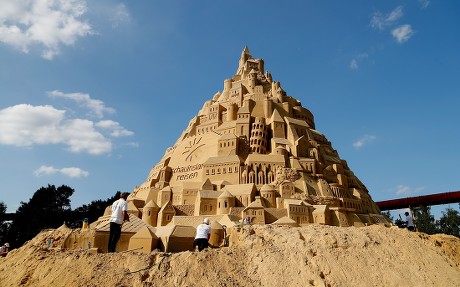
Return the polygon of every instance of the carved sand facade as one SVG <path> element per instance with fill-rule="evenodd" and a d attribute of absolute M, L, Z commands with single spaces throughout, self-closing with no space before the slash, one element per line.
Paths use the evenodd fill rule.
<path fill-rule="evenodd" d="M 123 223 L 121 236 L 116 251 L 137 250 L 148 253 L 157 248 L 166 252 L 192 250 L 196 226 L 206 217 L 210 218 L 212 230 L 210 245 L 216 247 L 224 245 L 228 237 L 227 229 L 239 228 L 244 224 L 265 224 L 299 226 L 313 223 L 340 226 L 360 226 L 379 223 L 389 223 L 371 198 L 366 188 L 340 157 L 325 136 L 316 130 L 312 113 L 297 100 L 287 95 L 278 82 L 273 81 L 270 73 L 264 71 L 263 59 L 254 59 L 245 46 L 242 53 L 236 74 L 230 79 L 225 80 L 223 92 L 216 93 L 190 122 L 175 144 L 167 149 L 162 159 L 152 168 L 146 181 L 135 188 L 128 198 L 128 211 L 131 221 Z M 91 248 L 92 252 L 106 252 L 109 232 L 110 205 L 101 218 L 66 237 L 65 248 Z"/>
<path fill-rule="evenodd" d="M 302 225 L 314 223 L 341 226 L 358 226 L 387 222 L 371 198 L 367 189 L 355 175 L 324 135 L 315 129 L 314 117 L 310 111 L 302 106 L 300 101 L 286 94 L 279 82 L 273 81 L 271 74 L 264 70 L 264 60 L 252 58 L 247 46 L 242 52 L 237 71 L 233 77 L 224 81 L 223 91 L 215 94 L 211 100 L 206 101 L 196 116 L 191 119 L 188 125 L 174 145 L 167 149 L 163 157 L 151 170 L 145 182 L 135 188 L 127 200 L 132 202 L 130 212 L 140 218 L 149 225 L 158 227 L 174 224 L 196 226 L 205 215 L 217 222 L 226 221 L 235 222 L 247 217 L 255 224 L 276 224 L 280 222 Z"/>

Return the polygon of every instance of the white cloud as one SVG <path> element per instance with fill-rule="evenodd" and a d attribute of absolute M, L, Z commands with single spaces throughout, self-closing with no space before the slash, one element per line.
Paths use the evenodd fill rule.
<path fill-rule="evenodd" d="M 76 153 L 85 152 L 96 155 L 108 153 L 112 150 L 112 144 L 110 140 L 104 137 L 102 134 L 95 130 L 94 124 L 92 121 L 84 119 L 74 119 L 62 123 L 61 129 L 60 133 L 63 138 L 68 146 L 69 150 Z"/>
<path fill-rule="evenodd" d="M 405 194 L 410 194 L 411 192 L 411 191 L 410 187 L 402 185 L 398 185 L 396 190 L 396 194 L 398 195 Z"/>
<path fill-rule="evenodd" d="M 384 30 L 387 26 L 391 26 L 392 25 L 399 19 L 404 15 L 403 12 L 403 8 L 402 6 L 398 6 L 392 11 L 388 14 L 384 14 L 380 12 L 375 12 L 372 18 L 370 23 L 371 27 L 381 30 Z"/>
<path fill-rule="evenodd" d="M 359 63 L 363 61 L 364 60 L 368 59 L 368 55 L 367 53 L 363 53 L 356 56 L 356 57 L 351 60 L 350 64 L 350 68 L 353 70 L 357 70 L 359 67 Z"/>
<path fill-rule="evenodd" d="M 130 136 L 134 134 L 134 133 L 128 130 L 123 127 L 117 122 L 110 120 L 104 120 L 97 123 L 96 122 L 96 126 L 102 129 L 104 129 L 108 131 L 112 137 L 117 137 Z"/>
<path fill-rule="evenodd" d="M 125 145 L 135 148 L 139 147 L 139 143 L 135 142 L 130 142 Z"/>
<path fill-rule="evenodd" d="M 352 59 L 351 63 L 350 64 L 350 68 L 353 70 L 355 70 L 359 68 L 358 63 L 356 59 Z"/>
<path fill-rule="evenodd" d="M 360 148 L 369 143 L 375 140 L 376 138 L 375 136 L 371 135 L 365 135 L 362 137 L 354 143 L 353 144 L 354 147 L 359 149 Z"/>
<path fill-rule="evenodd" d="M 68 176 L 74 178 L 87 177 L 89 174 L 89 172 L 75 167 L 66 167 L 68 168 L 64 168 L 60 169 L 60 173 Z"/>
<path fill-rule="evenodd" d="M 38 144 L 57 143 L 62 140 L 56 137 L 59 125 L 63 120 L 65 111 L 55 109 L 50 106 L 34 106 L 22 104 L 0 110 L 0 122 L 3 122 L 0 126 L 0 143 L 21 146 L 30 146 L 33 144 Z"/>
<path fill-rule="evenodd" d="M 42 57 L 51 61 L 55 55 L 59 54 L 61 46 L 67 46 L 72 45 L 76 42 L 78 38 L 94 34 L 92 26 L 80 18 L 87 12 L 86 0 L 0 0 L 0 42 L 10 45 L 20 50 L 25 53 L 28 53 L 30 48 L 36 46 L 40 47 L 42 51 Z"/>
<path fill-rule="evenodd" d="M 403 185 L 398 185 L 396 188 L 396 194 L 399 195 L 403 195 L 416 194 L 425 189 L 425 187 L 418 187 L 414 189 L 410 187 Z"/>
<path fill-rule="evenodd" d="M 34 171 L 34 175 L 37 176 L 51 175 L 56 173 L 60 171 L 59 170 L 51 166 L 39 166 L 41 167 Z"/>
<path fill-rule="evenodd" d="M 89 154 L 98 155 L 111 152 L 112 144 L 110 140 L 104 137 L 101 133 L 96 130 L 93 122 L 85 119 L 65 119 L 65 110 L 59 110 L 51 106 L 34 106 L 26 104 L 21 104 L 0 110 L 0 144 L 30 147 L 36 144 L 65 144 L 71 152 L 84 152 Z"/>
<path fill-rule="evenodd" d="M 385 20 L 385 22 L 390 23 L 392 23 L 396 21 L 403 16 L 402 6 L 398 6 L 389 14 Z"/>
<path fill-rule="evenodd" d="M 115 28 L 121 25 L 121 24 L 128 23 L 131 21 L 131 17 L 129 12 L 127 8 L 123 3 L 119 3 L 119 4 L 115 6 L 112 10 L 112 18 L 111 16 L 112 27 Z"/>
<path fill-rule="evenodd" d="M 430 2 L 429 0 L 419 0 L 419 2 L 422 8 L 423 9 L 427 8 L 429 6 Z"/>
<path fill-rule="evenodd" d="M 115 113 L 115 109 L 105 106 L 104 102 L 100 101 L 101 100 L 92 99 L 89 94 L 81 93 L 64 93 L 58 90 L 54 90 L 46 93 L 51 97 L 62 98 L 72 100 L 79 104 L 79 105 L 89 109 L 92 114 L 100 118 L 104 117 L 104 113 L 108 113 L 111 114 Z"/>
<path fill-rule="evenodd" d="M 34 145 L 63 144 L 67 146 L 67 150 L 76 153 L 86 153 L 94 155 L 106 154 L 112 152 L 112 144 L 113 138 L 125 137 L 134 135 L 134 133 L 125 128 L 117 122 L 110 120 L 101 120 L 97 122 L 88 119 L 75 117 L 73 112 L 70 108 L 70 113 L 64 110 L 61 110 L 49 105 L 38 106 L 34 106 L 26 104 L 20 104 L 0 110 L 0 144 L 30 147 Z M 105 113 L 114 113 L 115 109 L 105 106 L 104 102 L 91 98 L 88 94 L 80 93 L 64 93 L 56 90 L 47 93 L 49 96 L 54 97 L 68 99 L 73 101 L 79 105 L 90 110 L 90 114 L 102 118 Z"/>
<path fill-rule="evenodd" d="M 38 168 L 38 169 L 34 171 L 35 176 L 41 176 L 50 175 L 54 174 L 59 173 L 72 178 L 76 178 L 87 177 L 89 174 L 89 172 L 76 167 L 68 167 L 59 169 L 52 166 L 47 166 L 43 165 Z"/>
<path fill-rule="evenodd" d="M 407 24 L 403 25 L 402 25 L 392 30 L 391 35 L 395 38 L 398 43 L 403 43 L 407 41 L 412 37 L 414 33 L 411 27 L 411 25 Z"/>

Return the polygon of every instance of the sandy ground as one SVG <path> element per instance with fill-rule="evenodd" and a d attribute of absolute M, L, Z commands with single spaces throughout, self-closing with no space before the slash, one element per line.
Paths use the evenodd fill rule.
<path fill-rule="evenodd" d="M 0 286 L 188 286 L 322 286 L 326 287 L 363 286 L 460 286 L 460 238 L 440 234 L 431 236 L 394 227 L 372 226 L 361 228 L 346 228 L 312 225 L 305 228 L 266 226 L 248 226 L 231 232 L 231 246 L 219 249 L 209 249 L 202 252 L 183 252 L 173 254 L 154 252 L 148 255 L 132 252 L 109 254 L 91 254 L 86 250 L 61 250 L 62 241 L 70 231 L 66 228 L 44 231 L 20 248 L 12 251 L 4 258 L 0 258 Z M 47 239 L 50 235 L 53 239 L 51 246 L 47 249 Z"/>

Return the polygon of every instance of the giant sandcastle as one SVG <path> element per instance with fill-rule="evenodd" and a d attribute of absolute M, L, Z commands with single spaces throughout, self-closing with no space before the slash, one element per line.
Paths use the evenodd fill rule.
<path fill-rule="evenodd" d="M 140 249 L 147 253 L 157 248 L 163 251 L 175 251 L 192 250 L 195 228 L 206 217 L 211 219 L 212 232 L 210 242 L 212 246 L 226 245 L 228 237 L 227 229 L 240 228 L 245 224 L 266 224 L 299 226 L 311 224 L 342 226 L 360 226 L 389 223 L 372 199 L 363 183 L 357 178 L 324 135 L 317 130 L 312 113 L 302 105 L 300 101 L 288 95 L 264 68 L 264 61 L 252 57 L 246 46 L 241 55 L 236 73 L 232 78 L 225 80 L 222 92 L 216 93 L 191 120 L 174 145 L 166 150 L 164 156 L 150 171 L 145 181 L 134 189 L 127 199 L 131 221 L 123 223 L 121 238 L 117 246 L 117 251 Z M 74 233 L 65 240 L 65 248 L 84 248 L 88 245 L 99 251 L 106 252 L 109 230 L 110 205 L 103 216 L 89 226 L 84 226 L 80 233 Z"/>
<path fill-rule="evenodd" d="M 170 224 L 186 225 L 189 221 L 196 225 L 194 218 L 207 216 L 218 220 L 241 220 L 248 217 L 253 224 L 291 223 L 296 226 L 314 223 L 341 226 L 360 226 L 377 223 L 387 223 L 364 184 L 358 179 L 325 136 L 316 127 L 313 114 L 296 99 L 288 95 L 281 86 L 264 67 L 264 59 L 254 59 L 246 46 L 241 55 L 236 73 L 232 78 L 224 80 L 222 92 L 217 92 L 191 120 L 174 145 L 168 148 L 160 161 L 151 169 L 145 182 L 135 188 L 129 198 L 133 211 L 153 226 L 164 226 Z"/>

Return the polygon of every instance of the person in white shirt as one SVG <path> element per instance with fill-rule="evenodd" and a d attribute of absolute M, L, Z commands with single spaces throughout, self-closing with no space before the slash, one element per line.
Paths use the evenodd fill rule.
<path fill-rule="evenodd" d="M 208 240 L 209 240 L 211 232 L 211 227 L 209 226 L 210 222 L 210 218 L 205 218 L 202 224 L 198 225 L 196 232 L 196 234 L 193 247 L 195 248 L 198 247 L 198 250 L 201 251 L 209 246 Z"/>
<path fill-rule="evenodd" d="M 124 221 L 129 221 L 129 216 L 127 212 L 128 207 L 126 200 L 129 194 L 124 192 L 120 194 L 120 198 L 112 204 L 112 211 L 110 219 L 110 232 L 108 246 L 108 252 L 115 252 L 117 243 L 121 235 L 121 228 Z"/>
<path fill-rule="evenodd" d="M 413 219 L 411 215 L 410 216 L 409 212 L 405 212 L 406 218 L 407 229 L 410 231 L 415 231 L 415 229 Z"/>

